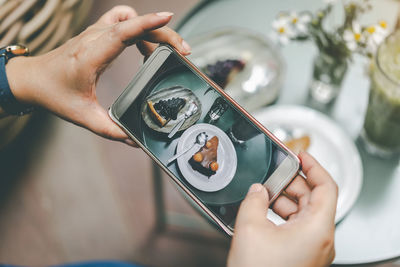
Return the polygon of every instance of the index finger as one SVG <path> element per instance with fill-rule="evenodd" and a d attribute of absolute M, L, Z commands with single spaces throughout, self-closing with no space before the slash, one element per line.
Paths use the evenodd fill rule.
<path fill-rule="evenodd" d="M 338 189 L 337 185 L 326 170 L 310 155 L 306 152 L 301 152 L 299 157 L 302 163 L 302 167 L 303 171 L 306 176 L 306 180 L 312 188 L 310 200 L 310 204 L 316 208 L 317 212 L 320 212 L 329 219 L 334 219 L 336 211 Z"/>
<path fill-rule="evenodd" d="M 137 16 L 136 12 L 132 7 L 123 5 L 119 5 L 114 7 L 103 15 L 100 18 L 96 23 L 97 24 L 101 24 L 110 25 L 130 19 L 131 19 Z"/>
<path fill-rule="evenodd" d="M 171 20 L 172 13 L 166 12 L 161 12 L 159 13 L 154 13 L 136 17 L 117 23 L 108 26 L 100 30 L 96 30 L 94 34 L 88 32 L 87 37 L 91 42 L 86 42 L 83 51 L 90 51 L 91 59 L 91 64 L 96 67 L 100 66 L 102 67 L 107 65 L 119 55 L 126 47 L 144 39 L 143 36 L 148 32 L 164 26 Z"/>
<path fill-rule="evenodd" d="M 309 183 L 312 188 L 321 185 L 335 183 L 328 172 L 309 154 L 306 152 L 301 152 L 299 155 L 300 161 L 301 159 L 302 169 L 303 173 L 306 175 L 308 183 Z"/>
<path fill-rule="evenodd" d="M 114 33 L 116 38 L 110 38 L 115 42 L 122 42 L 126 45 L 130 45 L 136 43 L 140 40 L 144 40 L 155 43 L 167 43 L 173 46 L 181 53 L 185 55 L 190 54 L 190 47 L 183 39 L 180 35 L 168 27 L 163 27 L 171 20 L 172 13 L 166 12 L 160 12 L 153 14 L 148 14 L 121 22 L 114 25 L 111 32 Z"/>
<path fill-rule="evenodd" d="M 164 27 L 156 29 L 147 33 L 143 36 L 143 39 L 153 43 L 167 43 L 171 45 L 176 48 L 179 52 L 185 55 L 189 55 L 191 51 L 191 48 L 187 42 L 176 32 L 170 28 L 166 26 L 164 26 Z"/>

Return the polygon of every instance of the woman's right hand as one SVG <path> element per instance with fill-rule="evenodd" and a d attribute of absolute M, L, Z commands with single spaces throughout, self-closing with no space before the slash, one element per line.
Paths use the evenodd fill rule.
<path fill-rule="evenodd" d="M 228 259 L 228 267 L 236 267 L 249 266 L 254 267 L 262 266 L 287 267 L 311 267 L 328 266 L 334 260 L 334 241 L 335 217 L 338 189 L 336 184 L 327 172 L 313 157 L 306 153 L 299 154 L 301 160 L 303 171 L 307 178 L 298 175 L 273 204 L 272 209 L 283 218 L 288 219 L 285 224 L 277 226 L 266 218 L 269 205 L 270 205 L 267 191 L 264 186 L 257 184 L 252 185 L 245 199 L 241 204 L 235 226 L 235 230 Z"/>

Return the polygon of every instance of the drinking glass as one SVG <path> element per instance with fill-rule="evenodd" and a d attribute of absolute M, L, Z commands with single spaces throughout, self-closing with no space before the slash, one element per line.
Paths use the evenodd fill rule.
<path fill-rule="evenodd" d="M 261 133 L 261 132 L 246 119 L 243 117 L 239 117 L 235 122 L 229 129 L 227 133 L 230 138 L 233 142 L 237 144 L 244 145 L 246 141 L 247 141 Z"/>
<path fill-rule="evenodd" d="M 400 153 L 400 30 L 387 37 L 379 47 L 371 68 L 370 78 L 371 82 L 369 100 L 363 129 L 361 136 L 366 150 L 372 154 L 382 157 L 391 157 Z"/>
<path fill-rule="evenodd" d="M 227 102 L 222 97 L 218 97 L 214 102 L 211 107 L 209 111 L 207 113 L 204 119 L 204 122 L 212 124 L 215 124 L 219 119 L 225 112 L 228 108 L 229 106 Z"/>

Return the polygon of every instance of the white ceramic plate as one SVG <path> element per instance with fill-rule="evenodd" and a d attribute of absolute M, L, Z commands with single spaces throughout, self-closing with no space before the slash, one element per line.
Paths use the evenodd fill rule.
<path fill-rule="evenodd" d="M 220 129 L 218 127 L 208 124 L 200 123 L 202 124 L 197 124 L 187 129 L 181 136 L 177 146 L 177 154 L 191 146 L 195 143 L 196 136 L 201 132 L 206 132 L 209 139 L 214 136 L 218 136 L 219 142 L 217 156 L 217 161 L 219 168 L 215 174 L 209 177 L 206 176 L 194 170 L 188 162 L 193 155 L 195 153 L 201 148 L 197 145 L 185 154 L 177 159 L 178 166 L 184 178 L 194 187 L 201 191 L 212 192 L 218 191 L 226 187 L 232 180 L 236 172 L 237 162 L 236 152 L 232 143 L 228 136 Z"/>
<path fill-rule="evenodd" d="M 297 133 L 310 135 L 311 143 L 307 151 L 312 155 L 326 168 L 338 185 L 339 189 L 338 201 L 335 222 L 339 222 L 350 210 L 358 198 L 361 189 L 363 177 L 363 169 L 359 153 L 354 143 L 349 137 L 337 124 L 324 114 L 309 108 L 301 106 L 274 106 L 256 114 L 256 118 L 272 132 L 277 129 L 282 128 L 292 131 L 293 135 Z"/>
<path fill-rule="evenodd" d="M 247 110 L 252 111 L 275 101 L 278 96 L 282 84 L 285 71 L 284 63 L 279 50 L 263 35 L 248 29 L 235 27 L 224 27 L 212 30 L 208 30 L 205 34 L 196 34 L 194 38 L 189 38 L 188 42 L 191 44 L 192 52 L 189 57 L 194 63 L 194 64 L 207 73 L 206 66 L 210 64 L 214 64 L 218 61 L 223 61 L 229 59 L 242 60 L 245 64 L 244 69 L 232 76 L 225 88 L 225 91 Z M 258 97 L 261 93 L 263 97 Z M 258 94 L 254 94 L 257 90 Z"/>

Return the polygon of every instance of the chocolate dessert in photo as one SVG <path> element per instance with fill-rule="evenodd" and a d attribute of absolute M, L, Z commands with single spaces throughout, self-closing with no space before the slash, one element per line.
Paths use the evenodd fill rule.
<path fill-rule="evenodd" d="M 209 177 L 217 172 L 218 168 L 217 157 L 217 153 L 219 141 L 218 137 L 214 136 L 209 140 L 206 143 L 202 148 L 190 158 L 189 162 L 193 169 Z"/>
<path fill-rule="evenodd" d="M 177 97 L 165 100 L 161 100 L 156 103 L 154 103 L 150 100 L 147 101 L 147 103 L 151 117 L 157 124 L 161 127 L 165 126 L 171 119 L 176 120 L 179 112 L 185 105 L 186 104 L 186 100 L 182 98 Z"/>
<path fill-rule="evenodd" d="M 243 70 L 243 69 L 245 65 L 244 61 L 240 60 L 232 59 L 228 59 L 226 60 L 220 60 L 218 61 L 214 64 L 210 64 L 205 67 L 205 72 L 209 77 L 211 79 L 216 83 L 222 88 L 225 88 L 227 84 L 231 81 L 236 74 Z"/>

